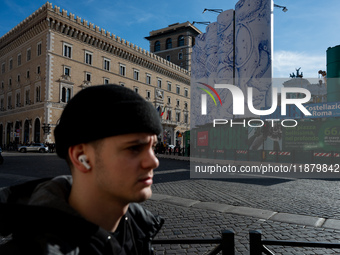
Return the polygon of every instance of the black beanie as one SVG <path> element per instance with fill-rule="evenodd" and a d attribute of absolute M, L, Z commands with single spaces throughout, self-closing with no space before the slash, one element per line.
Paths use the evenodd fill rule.
<path fill-rule="evenodd" d="M 100 85 L 86 88 L 77 93 L 67 104 L 54 131 L 56 147 L 56 151 L 59 157 L 66 158 L 68 154 L 68 147 L 75 145 L 85 143 L 112 136 L 133 133 L 150 133 L 158 135 L 162 132 L 162 128 L 159 115 L 153 105 L 145 100 L 138 94 L 132 90 L 118 85 Z"/>

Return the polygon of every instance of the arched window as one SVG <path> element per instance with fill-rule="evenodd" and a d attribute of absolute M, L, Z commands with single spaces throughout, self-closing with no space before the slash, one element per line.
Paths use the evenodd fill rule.
<path fill-rule="evenodd" d="M 29 142 L 29 132 L 30 128 L 29 125 L 29 121 L 27 120 L 25 120 L 24 129 L 24 144 Z"/>
<path fill-rule="evenodd" d="M 39 143 L 40 141 L 40 121 L 38 118 L 35 120 L 34 127 L 34 142 Z"/>
<path fill-rule="evenodd" d="M 154 45 L 154 52 L 160 51 L 160 42 L 158 41 L 156 41 Z"/>
<path fill-rule="evenodd" d="M 184 46 L 184 36 L 182 35 L 181 34 L 178 38 L 178 47 L 183 46 Z"/>
<path fill-rule="evenodd" d="M 170 38 L 169 37 L 166 41 L 166 49 L 171 49 L 172 47 L 172 39 Z"/>
<path fill-rule="evenodd" d="M 71 96 L 71 90 L 72 89 L 68 88 L 63 87 L 62 90 L 62 94 L 61 101 L 65 103 L 66 103 L 70 100 Z"/>

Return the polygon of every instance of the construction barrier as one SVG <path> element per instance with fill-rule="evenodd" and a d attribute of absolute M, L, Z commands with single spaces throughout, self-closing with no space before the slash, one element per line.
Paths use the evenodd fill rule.
<path fill-rule="evenodd" d="M 211 149 L 207 147 L 202 147 L 195 150 L 191 151 L 191 157 L 206 158 L 223 160 L 242 161 L 267 162 L 287 163 L 306 164 L 314 163 L 312 164 L 334 164 L 340 162 L 340 152 L 330 152 L 304 151 L 275 151 L 253 150 L 243 150 Z"/>
<path fill-rule="evenodd" d="M 241 161 L 248 161 L 249 157 L 248 159 L 248 150 L 236 150 L 236 159 L 234 160 Z"/>

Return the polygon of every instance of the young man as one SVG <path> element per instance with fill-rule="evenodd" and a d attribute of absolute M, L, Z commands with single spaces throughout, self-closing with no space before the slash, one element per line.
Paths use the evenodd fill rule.
<path fill-rule="evenodd" d="M 158 114 L 153 106 L 132 90 L 116 85 L 102 85 L 86 88 L 75 95 L 66 106 L 54 131 L 57 155 L 66 160 L 70 167 L 72 176 L 63 176 L 48 180 L 38 180 L 2 190 L 0 194 L 0 235 L 12 235 L 11 239 L 0 247 L 0 254 L 137 254 L 152 254 L 151 241 L 163 224 L 163 219 L 155 216 L 134 202 L 146 201 L 152 194 L 151 188 L 154 169 L 159 165 L 153 149 L 157 142 L 157 135 L 161 133 L 162 128 Z"/>

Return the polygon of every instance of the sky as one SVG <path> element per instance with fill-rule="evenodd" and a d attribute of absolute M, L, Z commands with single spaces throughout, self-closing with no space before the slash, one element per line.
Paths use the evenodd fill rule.
<path fill-rule="evenodd" d="M 326 70 L 326 52 L 328 47 L 333 47 L 340 44 L 340 17 L 339 13 L 340 7 L 340 0 L 274 0 L 275 4 L 285 6 L 289 11 L 283 12 L 281 8 L 274 8 L 274 55 L 273 59 L 274 67 L 273 78 L 287 78 L 300 67 L 305 78 L 318 78 L 318 70 Z M 234 9 L 237 0 L 173 0 L 169 1 L 159 0 L 71 0 L 55 0 L 50 3 L 57 6 L 86 20 L 144 49 L 149 50 L 149 43 L 144 37 L 148 36 L 150 31 L 166 27 L 171 24 L 179 22 L 208 21 L 213 22 L 217 20 L 217 13 L 213 12 L 202 13 L 205 8 L 212 9 Z M 0 0 L 0 37 L 8 32 L 36 10 L 47 2 L 40 0 L 28 1 L 24 0 Z M 197 28 L 204 32 L 206 25 L 196 24 Z"/>

